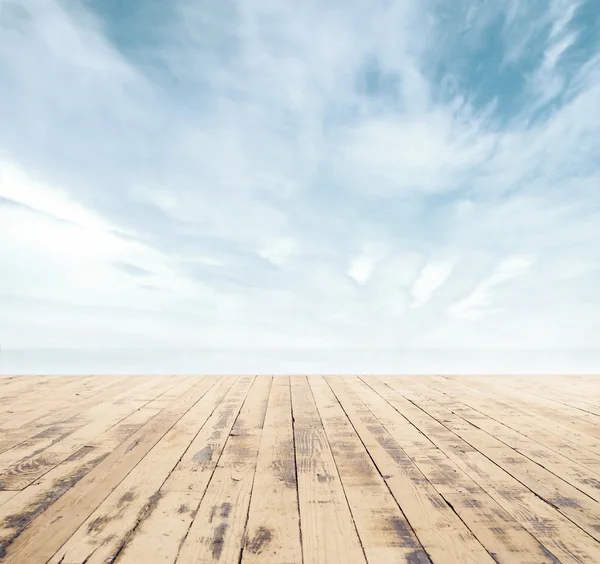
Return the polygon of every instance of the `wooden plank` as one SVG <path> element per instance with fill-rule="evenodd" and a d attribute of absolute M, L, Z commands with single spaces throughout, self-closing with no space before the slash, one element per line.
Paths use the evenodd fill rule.
<path fill-rule="evenodd" d="M 102 402 L 115 397 L 119 393 L 132 387 L 134 382 L 120 381 L 113 382 L 111 386 L 106 386 L 100 391 L 92 389 L 83 394 L 84 399 L 80 401 L 71 403 L 66 407 L 49 411 L 42 409 L 24 418 L 18 417 L 12 421 L 10 427 L 4 425 L 0 440 L 0 452 L 3 452 L 39 435 L 46 439 L 55 438 L 69 432 L 72 428 L 77 428 L 78 416 Z"/>
<path fill-rule="evenodd" d="M 524 564 L 541 563 L 556 564 L 557 560 L 524 528 L 505 510 L 487 494 L 471 494 L 467 496 L 460 493 L 454 494 L 446 493 L 442 495 L 478 539 L 489 551 L 495 562 L 509 564 Z"/>
<path fill-rule="evenodd" d="M 600 453 L 596 454 L 579 442 L 570 428 L 552 423 L 552 427 L 544 426 L 544 420 L 513 409 L 509 404 L 500 402 L 481 391 L 461 384 L 455 380 L 440 379 L 428 383 L 431 389 L 445 396 L 436 396 L 436 400 L 457 413 L 473 422 L 477 411 L 483 417 L 478 419 L 490 433 L 519 450 L 523 448 L 533 448 L 535 444 L 549 449 L 590 470 L 596 474 L 600 473 Z M 596 447 L 596 441 L 589 437 L 592 448 Z M 498 425 L 492 423 L 497 421 Z"/>
<path fill-rule="evenodd" d="M 205 493 L 205 489 L 217 463 L 222 449 L 215 444 L 216 436 L 210 437 L 216 431 L 219 436 L 223 436 L 224 446 L 230 433 L 230 427 L 223 426 L 226 412 L 230 411 L 231 407 L 221 408 L 224 404 L 253 399 L 249 394 L 247 400 L 243 395 L 243 389 L 239 388 L 231 392 L 217 407 L 194 441 L 201 441 L 201 436 L 204 431 L 211 434 L 204 434 L 206 441 L 211 440 L 211 468 L 203 465 L 202 471 L 206 478 L 203 488 L 199 488 L 195 481 L 196 491 L 169 491 L 166 482 L 160 492 L 160 496 L 155 510 L 147 517 L 141 521 L 141 525 L 119 555 L 117 562 L 125 561 L 130 562 L 144 561 L 155 544 L 155 538 L 161 538 L 160 550 L 152 555 L 152 562 L 175 562 L 178 556 Z M 165 530 L 164 515 L 174 515 Z M 197 444 L 187 449 L 196 452 Z"/>
<path fill-rule="evenodd" d="M 72 406 L 93 394 L 95 388 L 101 388 L 111 383 L 97 378 L 79 378 L 59 378 L 42 383 L 32 382 L 27 389 L 5 395 L 0 395 L 0 402 L 2 402 L 2 411 L 0 415 L 0 426 L 3 430 L 16 429 L 35 418 L 44 415 L 48 415 L 68 405 Z"/>
<path fill-rule="evenodd" d="M 138 528 L 114 560 L 115 564 L 136 563 L 175 563 L 181 544 L 191 525 L 203 495 L 202 493 L 194 492 L 161 491 L 160 497 L 157 497 L 156 505 L 149 514 L 142 519 Z"/>
<path fill-rule="evenodd" d="M 569 377 L 332 377 L 142 377 L 69 376 L 0 378 L 0 561 L 13 563 L 216 562 L 281 564 L 323 562 L 499 562 L 503 563 L 554 562 L 600 562 L 600 419 L 600 378 Z"/>
<path fill-rule="evenodd" d="M 145 405 L 151 400 L 181 383 L 182 378 L 174 378 L 150 389 L 144 389 L 141 395 L 134 389 L 126 392 L 109 401 L 102 402 L 75 419 L 73 425 L 65 426 L 69 430 L 58 437 L 50 436 L 44 434 L 0 454 L 0 489 L 20 490 L 30 484 L 49 470 L 73 454 L 87 443 L 103 433 L 117 423 Z M 132 397 L 139 397 L 144 399 L 129 399 Z"/>
<path fill-rule="evenodd" d="M 137 401 L 126 404 L 113 405 L 107 404 L 101 404 L 85 415 L 91 419 L 90 423 L 84 425 L 63 436 L 46 438 L 43 436 L 34 441 L 27 441 L 16 447 L 0 454 L 0 488 L 10 490 L 21 490 L 85 445 L 89 441 L 101 434 L 135 411 L 143 407 L 146 403 Z"/>
<path fill-rule="evenodd" d="M 460 438 L 506 470 L 524 485 L 578 525 L 595 539 L 600 541 L 600 504 L 564 480 L 493 437 L 484 431 L 471 425 L 438 404 L 410 392 L 396 380 L 393 385 L 402 388 L 404 394 L 411 398 L 412 402 Z"/>
<path fill-rule="evenodd" d="M 169 485 L 164 484 L 155 510 L 143 520 L 134 537 L 126 544 L 116 561 L 142 562 L 151 558 L 152 562 L 175 562 L 175 559 L 182 560 L 178 556 L 193 520 L 197 514 L 207 485 L 217 463 L 222 450 L 215 442 L 216 436 L 223 437 L 223 445 L 226 444 L 230 429 L 226 422 L 231 414 L 235 416 L 236 412 L 226 405 L 222 408 L 228 402 L 235 401 L 235 397 L 232 393 L 226 401 L 220 404 L 204 427 L 206 434 L 199 433 L 195 440 L 196 444 L 187 449 L 194 454 L 198 449 L 198 442 L 202 442 L 205 448 L 210 439 L 212 466 L 203 465 L 201 472 L 206 479 L 203 487 L 199 487 L 199 481 L 194 481 L 195 491 L 169 491 Z M 252 404 L 257 398 L 252 390 L 246 401 Z M 170 515 L 169 526 L 165 529 L 164 515 Z M 158 551 L 153 550 L 157 538 L 161 540 Z M 244 431 L 236 427 L 231 434 L 238 435 Z M 238 393 L 238 400 L 242 397 Z"/>
<path fill-rule="evenodd" d="M 165 396 L 174 399 L 172 395 L 176 388 L 180 395 L 184 393 L 197 384 L 199 380 L 190 380 L 183 385 L 179 385 L 165 393 L 132 414 L 86 445 L 81 448 L 34 483 L 20 492 L 8 503 L 0 509 L 0 542 L 6 542 L 18 535 L 29 523 L 72 487 L 116 448 L 163 409 L 161 405 Z"/>
<path fill-rule="evenodd" d="M 193 522 L 183 543 L 177 559 L 178 564 L 209 563 L 216 561 L 238 563 L 242 555 L 244 536 L 251 496 L 262 430 L 272 379 L 268 377 L 258 377 L 250 391 L 238 418 L 233 427 Z M 258 538 L 250 538 L 248 547 L 265 541 L 263 534 Z"/>
<path fill-rule="evenodd" d="M 161 439 L 206 393 L 219 384 L 220 379 L 207 378 L 182 396 L 180 400 L 162 411 L 110 454 L 72 488 L 66 492 L 40 515 L 32 521 L 29 527 L 4 543 L 2 549 L 5 554 L 4 559 L 5 563 L 47 562 L 102 502 Z"/>
<path fill-rule="evenodd" d="M 247 541 L 243 549 L 242 562 L 250 564 L 296 564 L 302 562 L 302 550 L 300 540 L 300 523 L 294 449 L 294 443 L 291 404 L 290 382 L 288 377 L 276 377 L 272 385 L 260 445 L 246 532 Z"/>
<path fill-rule="evenodd" d="M 305 564 L 319 563 L 336 564 L 364 563 L 366 560 L 344 492 L 321 420 L 318 413 L 307 379 L 303 377 L 293 377 L 291 383 L 299 501 L 302 536 L 303 560 Z"/>
<path fill-rule="evenodd" d="M 368 563 L 390 562 L 403 563 L 415 558 L 415 549 L 421 549 L 414 534 L 410 534 L 411 528 L 382 476 L 340 404 L 338 399 L 322 377 L 310 377 L 309 381 L 337 468 Z"/>
<path fill-rule="evenodd" d="M 194 491 L 204 493 L 218 460 L 227 441 L 232 427 L 238 415 L 253 381 L 253 377 L 244 377 L 240 382 L 217 406 L 204 427 L 199 431 L 178 463 L 162 486 L 161 491 Z"/>
<path fill-rule="evenodd" d="M 570 427 L 575 431 L 586 434 L 596 439 L 600 439 L 600 424 L 598 424 L 598 416 L 575 409 L 563 404 L 563 405 L 529 393 L 525 390 L 516 390 L 504 385 L 496 380 L 489 381 L 485 379 L 473 380 L 465 378 L 467 383 L 478 388 L 490 390 L 512 404 L 523 409 L 529 413 Z"/>
<path fill-rule="evenodd" d="M 588 467 L 579 464 L 568 457 L 512 429 L 493 420 L 476 410 L 452 400 L 437 396 L 428 393 L 427 397 L 446 410 L 449 410 L 452 415 L 458 417 L 485 432 L 495 439 L 497 445 L 504 445 L 542 466 L 566 482 L 577 488 L 596 501 L 600 501 L 600 459 L 594 464 L 588 461 Z M 550 439 L 547 441 L 553 444 L 559 443 Z M 421 406 L 427 408 L 428 403 Z"/>
<path fill-rule="evenodd" d="M 404 398 L 398 393 L 376 379 L 363 380 L 412 424 L 423 431 L 427 430 L 428 436 L 443 453 L 492 497 L 522 526 L 534 536 L 551 554 L 562 562 L 579 562 L 594 563 L 600 558 L 600 545 L 585 532 L 532 492 L 508 473 L 475 449 L 460 439 L 440 423 Z"/>
<path fill-rule="evenodd" d="M 14 497 L 17 493 L 16 491 L 1 491 L 0 489 L 0 506 L 7 502 Z"/>
<path fill-rule="evenodd" d="M 532 395 L 586 413 L 585 417 L 594 422 L 594 418 L 589 418 L 589 413 L 600 417 L 600 391 L 597 385 L 593 386 L 589 379 L 577 378 L 568 385 L 564 385 L 566 378 L 544 377 L 543 379 L 531 377 L 525 379 L 512 377 L 499 382 L 503 385 L 526 392 Z M 599 420 L 594 424 L 600 424 Z"/>
<path fill-rule="evenodd" d="M 39 515 L 76 484 L 107 457 L 116 448 L 153 417 L 159 413 L 160 409 L 150 404 L 137 411 L 90 444 L 83 447 L 60 464 L 55 467 L 31 485 L 18 492 L 11 492 L 17 494 L 0 508 L 0 543 L 9 543 L 13 540 Z"/>
<path fill-rule="evenodd" d="M 109 562 L 115 559 L 127 540 L 135 531 L 139 523 L 154 511 L 157 501 L 161 494 L 159 490 L 200 429 L 204 426 L 211 413 L 228 391 L 232 382 L 234 393 L 240 391 L 244 396 L 253 378 L 241 378 L 236 381 L 232 377 L 207 394 L 189 410 L 149 452 L 137 466 L 114 489 L 56 553 L 49 563 L 69 564 L 82 563 L 91 564 Z"/>
<path fill-rule="evenodd" d="M 485 549 L 404 451 L 403 433 L 395 430 L 390 430 L 383 426 L 373 409 L 380 411 L 378 404 L 385 408 L 386 404 L 375 393 L 364 399 L 364 391 L 355 380 L 328 377 L 327 380 L 355 426 L 356 432 L 366 446 L 407 519 L 419 542 L 434 562 L 463 563 L 473 563 L 494 562 Z"/>

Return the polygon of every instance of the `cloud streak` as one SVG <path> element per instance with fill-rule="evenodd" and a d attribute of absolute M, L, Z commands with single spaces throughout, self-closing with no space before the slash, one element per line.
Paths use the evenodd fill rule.
<path fill-rule="evenodd" d="M 103 3 L 5 0 L 0 7 L 0 279 L 0 333 L 14 347 L 259 347 L 265 348 L 340 347 L 598 347 L 600 198 L 600 167 L 596 148 L 600 125 L 600 17 L 594 17 L 593 0 L 538 2 L 395 2 L 305 3 L 301 9 L 289 2 L 187 2 Z M 42 311 L 54 331 L 35 329 Z"/>

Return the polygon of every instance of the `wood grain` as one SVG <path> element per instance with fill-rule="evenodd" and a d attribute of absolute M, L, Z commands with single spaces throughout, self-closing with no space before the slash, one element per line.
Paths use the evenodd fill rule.
<path fill-rule="evenodd" d="M 600 563 L 600 377 L 552 377 L 268 376 L 234 376 L 44 376 L 0 377 L 0 562 L 13 564 L 196 563 L 236 564 L 391 563 Z"/>

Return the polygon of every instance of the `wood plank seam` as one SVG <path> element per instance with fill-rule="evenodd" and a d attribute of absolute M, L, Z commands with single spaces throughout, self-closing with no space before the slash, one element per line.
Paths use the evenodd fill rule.
<path fill-rule="evenodd" d="M 426 554 L 430 561 L 432 560 L 431 556 L 424 547 L 412 525 L 404 512 L 403 508 L 395 497 L 384 475 L 358 432 L 354 423 L 344 407 L 338 396 L 331 386 L 329 382 L 327 382 L 332 392 L 338 401 L 339 405 L 346 415 L 358 438 L 364 447 L 367 454 L 382 480 L 391 496 L 395 500 L 399 510 L 408 524 L 411 532 L 413 533 L 419 544 L 419 548 Z"/>
<path fill-rule="evenodd" d="M 358 530 L 351 506 L 349 502 L 348 497 L 343 485 L 340 474 L 338 464 L 335 458 L 332 453 L 333 460 L 336 470 L 338 478 L 342 484 L 342 490 L 344 494 L 344 498 L 349 508 L 353 523 L 359 542 L 364 558 L 368 562 L 364 545 Z M 310 385 L 308 377 L 306 377 L 306 381 L 312 398 L 322 427 L 326 435 L 325 428 L 323 422 L 322 417 L 316 405 L 316 401 L 314 395 L 314 391 Z M 331 447 L 328 443 L 329 450 L 331 451 Z"/>
<path fill-rule="evenodd" d="M 148 517 L 150 512 L 146 510 L 138 517 L 132 529 L 127 532 L 127 536 L 123 540 L 113 557 L 111 562 L 116 562 L 129 541 L 135 534 L 136 531 L 144 519 Z M 216 402 L 207 420 L 210 420 L 210 416 L 216 411 L 220 404 L 220 402 Z M 157 491 L 158 493 L 170 477 L 170 472 L 165 478 Z M 187 448 L 181 455 L 174 467 L 174 469 L 184 456 L 187 451 Z M 198 429 L 198 430 L 194 438 L 200 433 L 203 427 Z M 222 452 L 221 452 L 218 459 L 220 459 Z M 235 383 L 233 381 L 231 388 Z M 178 560 L 176 556 L 175 561 Z M 190 523 L 190 529 L 192 524 Z M 193 442 L 193 438 L 191 442 Z"/>
<path fill-rule="evenodd" d="M 160 441 L 195 404 L 201 401 L 202 397 L 218 384 L 218 379 L 210 385 L 192 404 L 183 409 L 175 407 L 165 409 L 158 415 L 154 417 L 135 433 L 143 439 L 146 427 L 150 429 L 158 425 L 156 434 L 150 436 L 148 450 Z M 31 542 L 27 542 L 20 531 L 16 537 L 10 539 L 8 545 L 5 544 L 3 549 L 6 553 L 8 546 L 12 549 L 7 556 L 7 562 L 13 562 L 19 564 L 29 558 L 32 551 L 36 549 Z M 56 530 L 52 534 L 53 528 L 63 529 L 64 525 L 59 526 L 55 525 L 62 516 L 59 510 L 55 508 L 65 500 L 63 496 L 37 517 L 32 524 L 43 518 L 45 514 L 59 512 L 57 517 L 51 521 L 50 526 L 46 525 L 44 533 L 44 541 L 40 543 L 42 548 L 46 547 L 50 538 L 56 538 Z M 135 441 L 124 450 L 122 445 L 112 454 L 118 457 L 120 449 L 126 454 L 135 454 L 138 448 L 139 441 Z M 101 465 L 106 465 L 110 468 L 119 461 L 110 461 L 108 457 L 92 470 L 97 473 Z M 69 540 L 70 535 L 55 548 L 50 550 L 58 551 Z M 105 492 L 99 502 L 100 504 L 109 495 L 112 490 Z M 161 418 L 167 419 L 164 425 L 160 425 Z M 129 472 L 119 479 L 119 483 L 127 476 Z M 47 559 L 52 556 L 53 552 L 48 555 Z M 87 474 L 83 479 L 89 479 Z M 75 490 L 69 490 L 67 495 Z M 199 387 L 198 383 L 194 388 Z M 93 508 L 89 513 L 93 513 Z M 79 482 L 76 487 L 80 486 Z M 135 444 L 135 448 L 131 448 Z"/>
<path fill-rule="evenodd" d="M 195 519 L 197 516 L 197 512 L 208 489 L 215 471 L 222 457 L 231 436 L 229 432 L 228 435 L 221 451 L 220 451 L 211 475 L 203 491 L 197 504 L 195 517 L 190 522 L 186 532 L 180 543 L 178 551 L 174 561 L 176 564 L 179 560 L 181 551 L 184 546 L 194 524 Z M 248 391 L 238 410 L 231 427 L 233 429 L 241 414 L 247 399 L 249 391 Z M 241 562 L 242 552 L 241 549 L 238 561 Z M 217 406 L 215 406 L 216 411 Z M 256 381 L 256 378 L 253 383 Z M 181 458 L 183 458 L 183 454 Z"/>
<path fill-rule="evenodd" d="M 503 468 L 497 464 L 494 460 L 485 455 L 485 453 L 478 451 L 493 464 L 511 476 L 515 480 L 518 482 L 537 498 L 547 505 L 560 513 L 584 533 L 594 540 L 598 540 L 593 538 L 589 532 L 578 523 L 573 521 L 572 517 L 565 513 L 564 509 L 546 499 L 520 480 L 506 468 Z M 461 440 L 468 444 L 468 442 L 457 435 L 440 420 L 428 413 L 409 399 L 410 398 L 405 398 L 406 400 L 411 402 L 416 407 L 445 427 L 450 432 L 457 436 Z"/>
<path fill-rule="evenodd" d="M 481 542 L 481 541 L 468 524 L 464 520 L 460 514 L 456 511 L 454 507 L 445 500 L 449 508 L 458 520 L 462 523 L 464 527 L 472 536 L 486 553 L 492 558 L 494 558 L 487 549 Z M 365 404 L 367 409 L 368 409 L 376 420 L 385 428 L 383 424 L 369 406 Z M 396 410 L 405 420 L 410 426 L 418 430 L 412 423 L 412 422 L 405 418 L 403 414 Z M 436 488 L 424 474 L 423 479 L 434 489 Z M 372 389 L 364 377 L 358 377 L 361 381 Z M 381 397 L 376 390 L 372 390 L 380 397 Z M 380 398 L 387 402 L 384 398 Z M 399 445 L 401 449 L 403 445 Z"/>
<path fill-rule="evenodd" d="M 304 554 L 303 539 L 301 523 L 300 508 L 300 497 L 298 485 L 298 463 L 297 458 L 296 435 L 294 405 L 291 396 L 291 378 L 288 376 L 288 381 L 290 397 L 290 408 L 292 420 L 292 440 L 293 450 L 294 468 L 296 483 L 296 502 L 299 510 L 298 513 L 298 520 L 299 536 L 301 552 L 301 564 L 305 563 Z"/>

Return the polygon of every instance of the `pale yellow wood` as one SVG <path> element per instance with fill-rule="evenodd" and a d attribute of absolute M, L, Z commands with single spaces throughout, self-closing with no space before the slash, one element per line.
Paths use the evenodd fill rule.
<path fill-rule="evenodd" d="M 551 506 L 543 501 L 512 476 L 462 440 L 440 423 L 404 398 L 398 393 L 375 379 L 366 380 L 377 393 L 399 412 L 405 419 L 428 435 L 439 449 L 492 497 L 547 549 L 562 562 L 579 562 L 594 563 L 600 558 L 600 544 Z"/>
<path fill-rule="evenodd" d="M 582 491 L 595 500 L 600 502 L 600 457 L 596 460 L 592 461 L 590 456 L 586 457 L 587 466 L 573 461 L 572 454 L 578 459 L 577 452 L 570 452 L 560 453 L 560 440 L 547 439 L 545 442 L 550 444 L 554 449 L 548 447 L 496 421 L 476 410 L 442 395 L 436 395 L 426 392 L 427 396 L 446 410 L 440 415 L 444 418 L 448 411 L 454 416 L 460 417 L 472 425 L 487 433 L 497 440 L 496 445 L 504 444 L 555 474 L 559 475 L 561 479 Z M 427 406 L 435 405 L 428 401 L 418 403 L 427 410 Z"/>
<path fill-rule="evenodd" d="M 54 501 L 71 488 L 124 441 L 162 410 L 163 397 L 167 396 L 171 399 L 178 399 L 172 395 L 176 390 L 173 388 L 133 413 L 81 448 L 34 483 L 15 495 L 10 502 L 0 508 L 0 523 L 10 523 L 10 527 L 5 525 L 0 527 L 0 541 L 7 541 L 19 534 L 35 517 L 49 507 Z M 198 380 L 189 380 L 175 387 L 180 396 L 197 384 Z"/>
<path fill-rule="evenodd" d="M 125 441 L 74 486 L 63 495 L 30 524 L 28 528 L 2 548 L 6 554 L 4 562 L 18 564 L 25 562 L 47 562 L 65 542 L 78 530 L 80 526 L 138 464 L 156 444 L 160 443 L 172 427 L 211 390 L 218 386 L 221 380 L 209 378 L 201 382 L 182 396 L 180 400 L 162 411 Z"/>
<path fill-rule="evenodd" d="M 475 380 L 468 378 L 464 380 L 470 385 L 487 390 L 491 390 L 494 394 L 504 398 L 516 406 L 542 418 L 557 422 L 596 439 L 600 439 L 600 426 L 597 422 L 598 416 L 593 414 L 578 410 L 567 405 L 557 403 L 537 395 L 529 393 L 526 389 L 518 390 L 505 385 L 496 379 L 490 380 Z"/>
<path fill-rule="evenodd" d="M 3 426 L 3 431 L 0 435 L 0 452 L 3 452 L 27 440 L 34 439 L 40 435 L 44 438 L 59 436 L 77 427 L 78 421 L 78 416 L 102 402 L 119 396 L 115 395 L 136 385 L 135 381 L 117 379 L 104 384 L 100 390 L 94 387 L 80 394 L 85 398 L 80 401 L 74 402 L 68 402 L 66 406 L 48 411 L 46 408 L 41 408 L 23 417 L 17 417 Z"/>
<path fill-rule="evenodd" d="M 86 413 L 83 423 L 90 421 L 65 436 L 40 437 L 39 439 L 27 441 L 16 447 L 0 454 L 0 488 L 15 490 L 22 489 L 85 445 L 88 441 L 92 440 L 135 411 L 143 407 L 146 402 L 137 401 L 124 404 L 100 404 Z"/>
<path fill-rule="evenodd" d="M 32 381 L 27 388 L 0 395 L 0 426 L 4 431 L 18 427 L 35 418 L 45 414 L 50 414 L 70 404 L 72 406 L 80 401 L 93 394 L 95 389 L 101 389 L 110 383 L 100 378 L 80 378 L 59 378 L 39 383 Z M 125 380 L 116 379 L 115 383 Z"/>
<path fill-rule="evenodd" d="M 19 492 L 13 491 L 0 491 L 0 506 L 7 502 L 15 496 Z"/>
<path fill-rule="evenodd" d="M 415 536 L 410 534 L 410 526 L 378 469 L 371 459 L 368 452 L 336 397 L 323 377 L 311 377 L 309 381 L 350 508 L 368 562 L 375 564 L 379 562 L 402 563 L 415 557 L 415 551 L 421 549 Z M 353 419 L 354 424 L 361 424 Z"/>
<path fill-rule="evenodd" d="M 118 555 L 114 562 L 118 564 L 136 563 L 163 564 L 175 562 L 183 540 L 187 534 L 195 515 L 203 494 L 198 492 L 168 492 L 161 492 L 151 512 L 143 518 L 139 526 Z"/>
<path fill-rule="evenodd" d="M 290 381 L 288 377 L 276 377 L 273 382 L 269 398 L 261 439 L 246 532 L 246 541 L 242 556 L 242 562 L 250 564 L 294 564 L 302 562 L 302 550 L 300 542 L 300 522 L 295 464 L 293 431 L 291 409 Z"/>
<path fill-rule="evenodd" d="M 481 429 L 469 424 L 449 410 L 409 390 L 399 382 L 395 382 L 394 387 L 400 389 L 416 405 L 436 420 L 443 422 L 444 426 L 460 438 L 506 470 L 522 483 L 553 506 L 596 539 L 600 541 L 600 515 L 597 501 L 593 500 L 563 479 L 496 439 Z"/>
<path fill-rule="evenodd" d="M 211 563 L 215 561 L 237 564 L 242 553 L 246 523 L 251 496 L 262 430 L 272 379 L 268 377 L 258 377 L 250 390 L 236 423 L 233 427 L 190 529 L 183 543 L 177 559 L 178 564 Z M 248 543 L 259 542 L 257 538 L 250 538 Z"/>
<path fill-rule="evenodd" d="M 245 377 L 239 381 L 238 385 L 234 386 L 223 400 L 211 410 L 210 417 L 205 425 L 197 434 L 175 467 L 162 487 L 162 491 L 189 491 L 204 492 L 228 438 L 232 427 L 238 415 L 253 381 L 253 377 Z"/>
<path fill-rule="evenodd" d="M 542 545 L 505 510 L 487 494 L 472 494 L 468 495 L 447 493 L 442 496 L 450 504 L 459 516 L 499 564 L 521 564 L 542 563 L 555 564 L 556 560 Z"/>
<path fill-rule="evenodd" d="M 421 544 L 432 559 L 450 563 L 492 563 L 493 559 L 432 485 L 425 477 L 403 449 L 402 430 L 395 426 L 388 430 L 378 421 L 378 413 L 382 415 L 380 406 L 385 408 L 387 404 L 381 398 L 354 382 L 356 391 L 353 399 L 348 392 L 344 393 L 343 381 L 335 378 L 327 378 L 355 426 L 357 432 L 384 476 L 389 487 Z M 390 412 L 387 417 L 394 417 Z"/>
<path fill-rule="evenodd" d="M 321 562 L 431 562 L 572 563 L 600 563 L 600 377 L 561 376 L 453 377 L 438 376 L 322 377 L 102 376 L 0 377 L 0 561 L 15 564 L 182 562 L 300 564 Z"/>
<path fill-rule="evenodd" d="M 427 385 L 438 393 L 436 400 L 456 413 L 485 429 L 493 435 L 518 450 L 531 452 L 536 451 L 547 453 L 548 449 L 584 467 L 594 474 L 600 474 L 600 453 L 595 453 L 581 444 L 574 441 L 572 429 L 552 423 L 552 427 L 544 426 L 544 420 L 513 409 L 510 405 L 499 401 L 481 391 L 464 385 L 457 381 L 439 378 Z M 596 447 L 596 440 L 586 436 L 592 448 Z M 555 431 L 560 427 L 559 433 Z"/>
<path fill-rule="evenodd" d="M 304 564 L 322 563 L 327 564 L 341 564 L 362 563 L 366 561 L 330 448 L 307 379 L 303 377 L 293 377 L 291 382 L 298 485 Z"/>
<path fill-rule="evenodd" d="M 166 381 L 161 385 L 146 389 L 141 393 L 135 388 L 97 405 L 83 413 L 77 418 L 72 426 L 65 424 L 62 431 L 63 435 L 58 437 L 54 435 L 37 437 L 0 454 L 0 488 L 13 490 L 22 489 L 56 465 L 67 458 L 89 442 L 135 411 L 142 408 L 150 401 L 183 382 L 178 378 L 174 378 L 170 381 Z"/>
<path fill-rule="evenodd" d="M 594 423 L 594 418 L 588 414 L 600 415 L 600 388 L 590 383 L 589 379 L 546 377 L 542 379 L 533 377 L 523 378 L 512 377 L 505 380 L 502 384 L 518 390 L 524 390 L 528 393 L 561 405 L 570 407 L 584 413 L 586 418 Z"/>
<path fill-rule="evenodd" d="M 99 464 L 125 440 L 150 419 L 159 413 L 160 409 L 149 404 L 128 417 L 90 444 L 83 447 L 29 486 L 20 491 L 14 492 L 14 497 L 0 507 L 0 542 L 9 542 L 21 533 L 30 522 L 47 509 L 58 499 L 72 488 L 83 478 Z"/>
<path fill-rule="evenodd" d="M 202 397 L 168 432 L 146 455 L 114 489 L 52 558 L 49 563 L 75 564 L 82 563 L 91 564 L 109 562 L 117 555 L 123 543 L 134 529 L 137 523 L 153 511 L 161 494 L 159 490 L 193 439 L 198 430 L 206 423 L 211 409 L 218 404 L 233 382 L 225 381 Z M 243 388 L 247 385 L 242 379 L 234 383 L 234 388 Z"/>

